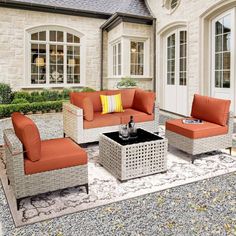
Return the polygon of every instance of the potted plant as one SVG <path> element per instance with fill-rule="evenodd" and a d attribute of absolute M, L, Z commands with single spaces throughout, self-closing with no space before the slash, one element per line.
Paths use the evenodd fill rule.
<path fill-rule="evenodd" d="M 120 79 L 122 80 L 117 83 L 117 88 L 121 89 L 128 88 L 133 88 L 137 87 L 137 81 L 134 79 L 130 77 L 125 77 Z"/>

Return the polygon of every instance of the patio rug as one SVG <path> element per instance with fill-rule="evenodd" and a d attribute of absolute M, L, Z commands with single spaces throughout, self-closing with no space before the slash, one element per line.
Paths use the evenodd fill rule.
<path fill-rule="evenodd" d="M 174 148 L 169 149 L 167 157 L 167 165 L 168 169 L 167 173 L 148 176 L 127 181 L 122 183 L 115 178 L 111 174 L 98 164 L 99 152 L 98 144 L 88 146 L 87 150 L 89 158 L 89 195 L 86 194 L 84 187 L 76 187 L 48 193 L 26 198 L 21 201 L 20 211 L 16 211 L 16 205 L 12 190 L 8 187 L 7 182 L 3 155 L 0 155 L 1 159 L 0 166 L 0 176 L 12 215 L 16 226 L 20 226 L 46 220 L 64 215 L 73 213 L 111 203 L 170 188 L 217 176 L 236 171 L 236 158 L 229 155 L 225 150 L 202 155 L 191 165 L 190 156 Z"/>

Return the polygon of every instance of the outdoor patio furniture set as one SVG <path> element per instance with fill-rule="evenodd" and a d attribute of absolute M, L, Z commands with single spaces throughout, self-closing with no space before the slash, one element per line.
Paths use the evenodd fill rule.
<path fill-rule="evenodd" d="M 99 141 L 99 163 L 112 174 L 121 181 L 167 171 L 166 159 L 168 143 L 192 155 L 192 163 L 196 154 L 232 147 L 233 118 L 229 111 L 230 101 L 195 95 L 192 108 L 191 116 L 204 121 L 200 124 L 184 124 L 183 119 L 166 121 L 166 138 L 158 137 L 159 110 L 153 92 L 147 92 L 140 89 L 129 89 L 121 90 L 80 93 L 74 92 L 70 94 L 70 103 L 63 104 L 64 134 L 69 137 L 42 141 L 37 127 L 31 119 L 19 113 L 12 113 L 13 129 L 4 130 L 7 178 L 17 200 L 17 208 L 19 209 L 20 200 L 25 197 L 74 186 L 85 186 L 86 192 L 89 193 L 88 174 L 88 158 L 85 151 L 79 144 Z M 102 114 L 104 106 L 100 99 L 100 95 L 108 96 L 109 99 L 119 95 L 125 111 Z M 119 137 L 119 126 L 127 123 L 132 115 L 137 126 L 137 139 L 125 141 Z"/>

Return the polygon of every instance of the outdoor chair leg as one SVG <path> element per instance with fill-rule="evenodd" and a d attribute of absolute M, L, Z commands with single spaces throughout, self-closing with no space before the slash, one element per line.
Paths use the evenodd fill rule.
<path fill-rule="evenodd" d="M 63 135 L 64 139 L 66 136 L 66 134 L 64 132 Z"/>
<path fill-rule="evenodd" d="M 227 148 L 229 149 L 230 155 L 232 154 L 232 147 Z"/>
<path fill-rule="evenodd" d="M 193 165 L 196 158 L 193 154 L 191 158 L 191 162 Z"/>
<path fill-rule="evenodd" d="M 8 181 L 8 185 L 10 185 L 10 181 L 8 177 L 7 179 Z"/>
<path fill-rule="evenodd" d="M 89 189 L 88 184 L 85 185 L 86 191 L 86 193 L 89 194 Z"/>
<path fill-rule="evenodd" d="M 20 199 L 16 199 L 17 209 L 18 212 L 20 208 L 20 202 L 22 199 L 21 197 Z"/>

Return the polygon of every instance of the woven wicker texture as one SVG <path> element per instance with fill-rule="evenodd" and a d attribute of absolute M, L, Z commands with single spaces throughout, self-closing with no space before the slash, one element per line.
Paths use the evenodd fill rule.
<path fill-rule="evenodd" d="M 123 146 L 104 135 L 101 133 L 99 144 L 99 163 L 117 178 L 122 181 L 138 177 L 149 175 L 160 172 L 163 172 L 167 170 L 167 163 L 166 159 L 167 151 L 167 139 L 158 140 Z"/>
<path fill-rule="evenodd" d="M 84 185 L 88 183 L 88 170 L 87 165 L 83 165 L 61 169 L 50 171 L 29 175 L 25 175 L 24 170 L 24 158 L 22 146 L 21 142 L 18 139 L 12 129 L 7 129 L 9 130 L 4 130 L 5 152 L 6 157 L 7 175 L 10 182 L 12 188 L 17 199 L 22 198 L 27 196 L 31 196 L 50 191 L 72 187 L 80 185 Z"/>
<path fill-rule="evenodd" d="M 192 155 L 195 155 L 220 149 L 222 149 L 232 147 L 233 122 L 233 114 L 231 111 L 229 114 L 229 118 L 227 123 L 228 127 L 228 133 L 224 135 L 221 135 L 210 137 L 198 139 L 191 139 L 181 135 L 168 130 L 166 130 L 166 138 L 168 139 L 168 143 L 173 146 Z"/>
<path fill-rule="evenodd" d="M 83 110 L 69 103 L 64 103 L 63 106 L 63 122 L 64 132 L 68 137 L 72 138 L 75 142 L 80 143 L 85 143 L 99 141 L 99 135 L 103 133 L 115 131 L 119 131 L 119 125 L 113 126 L 102 127 L 89 129 L 83 129 Z M 156 104 L 155 109 L 155 117 L 153 121 L 136 123 L 137 127 L 138 128 L 142 128 L 148 131 L 152 132 L 156 132 L 158 131 L 159 119 L 159 108 Z"/>

